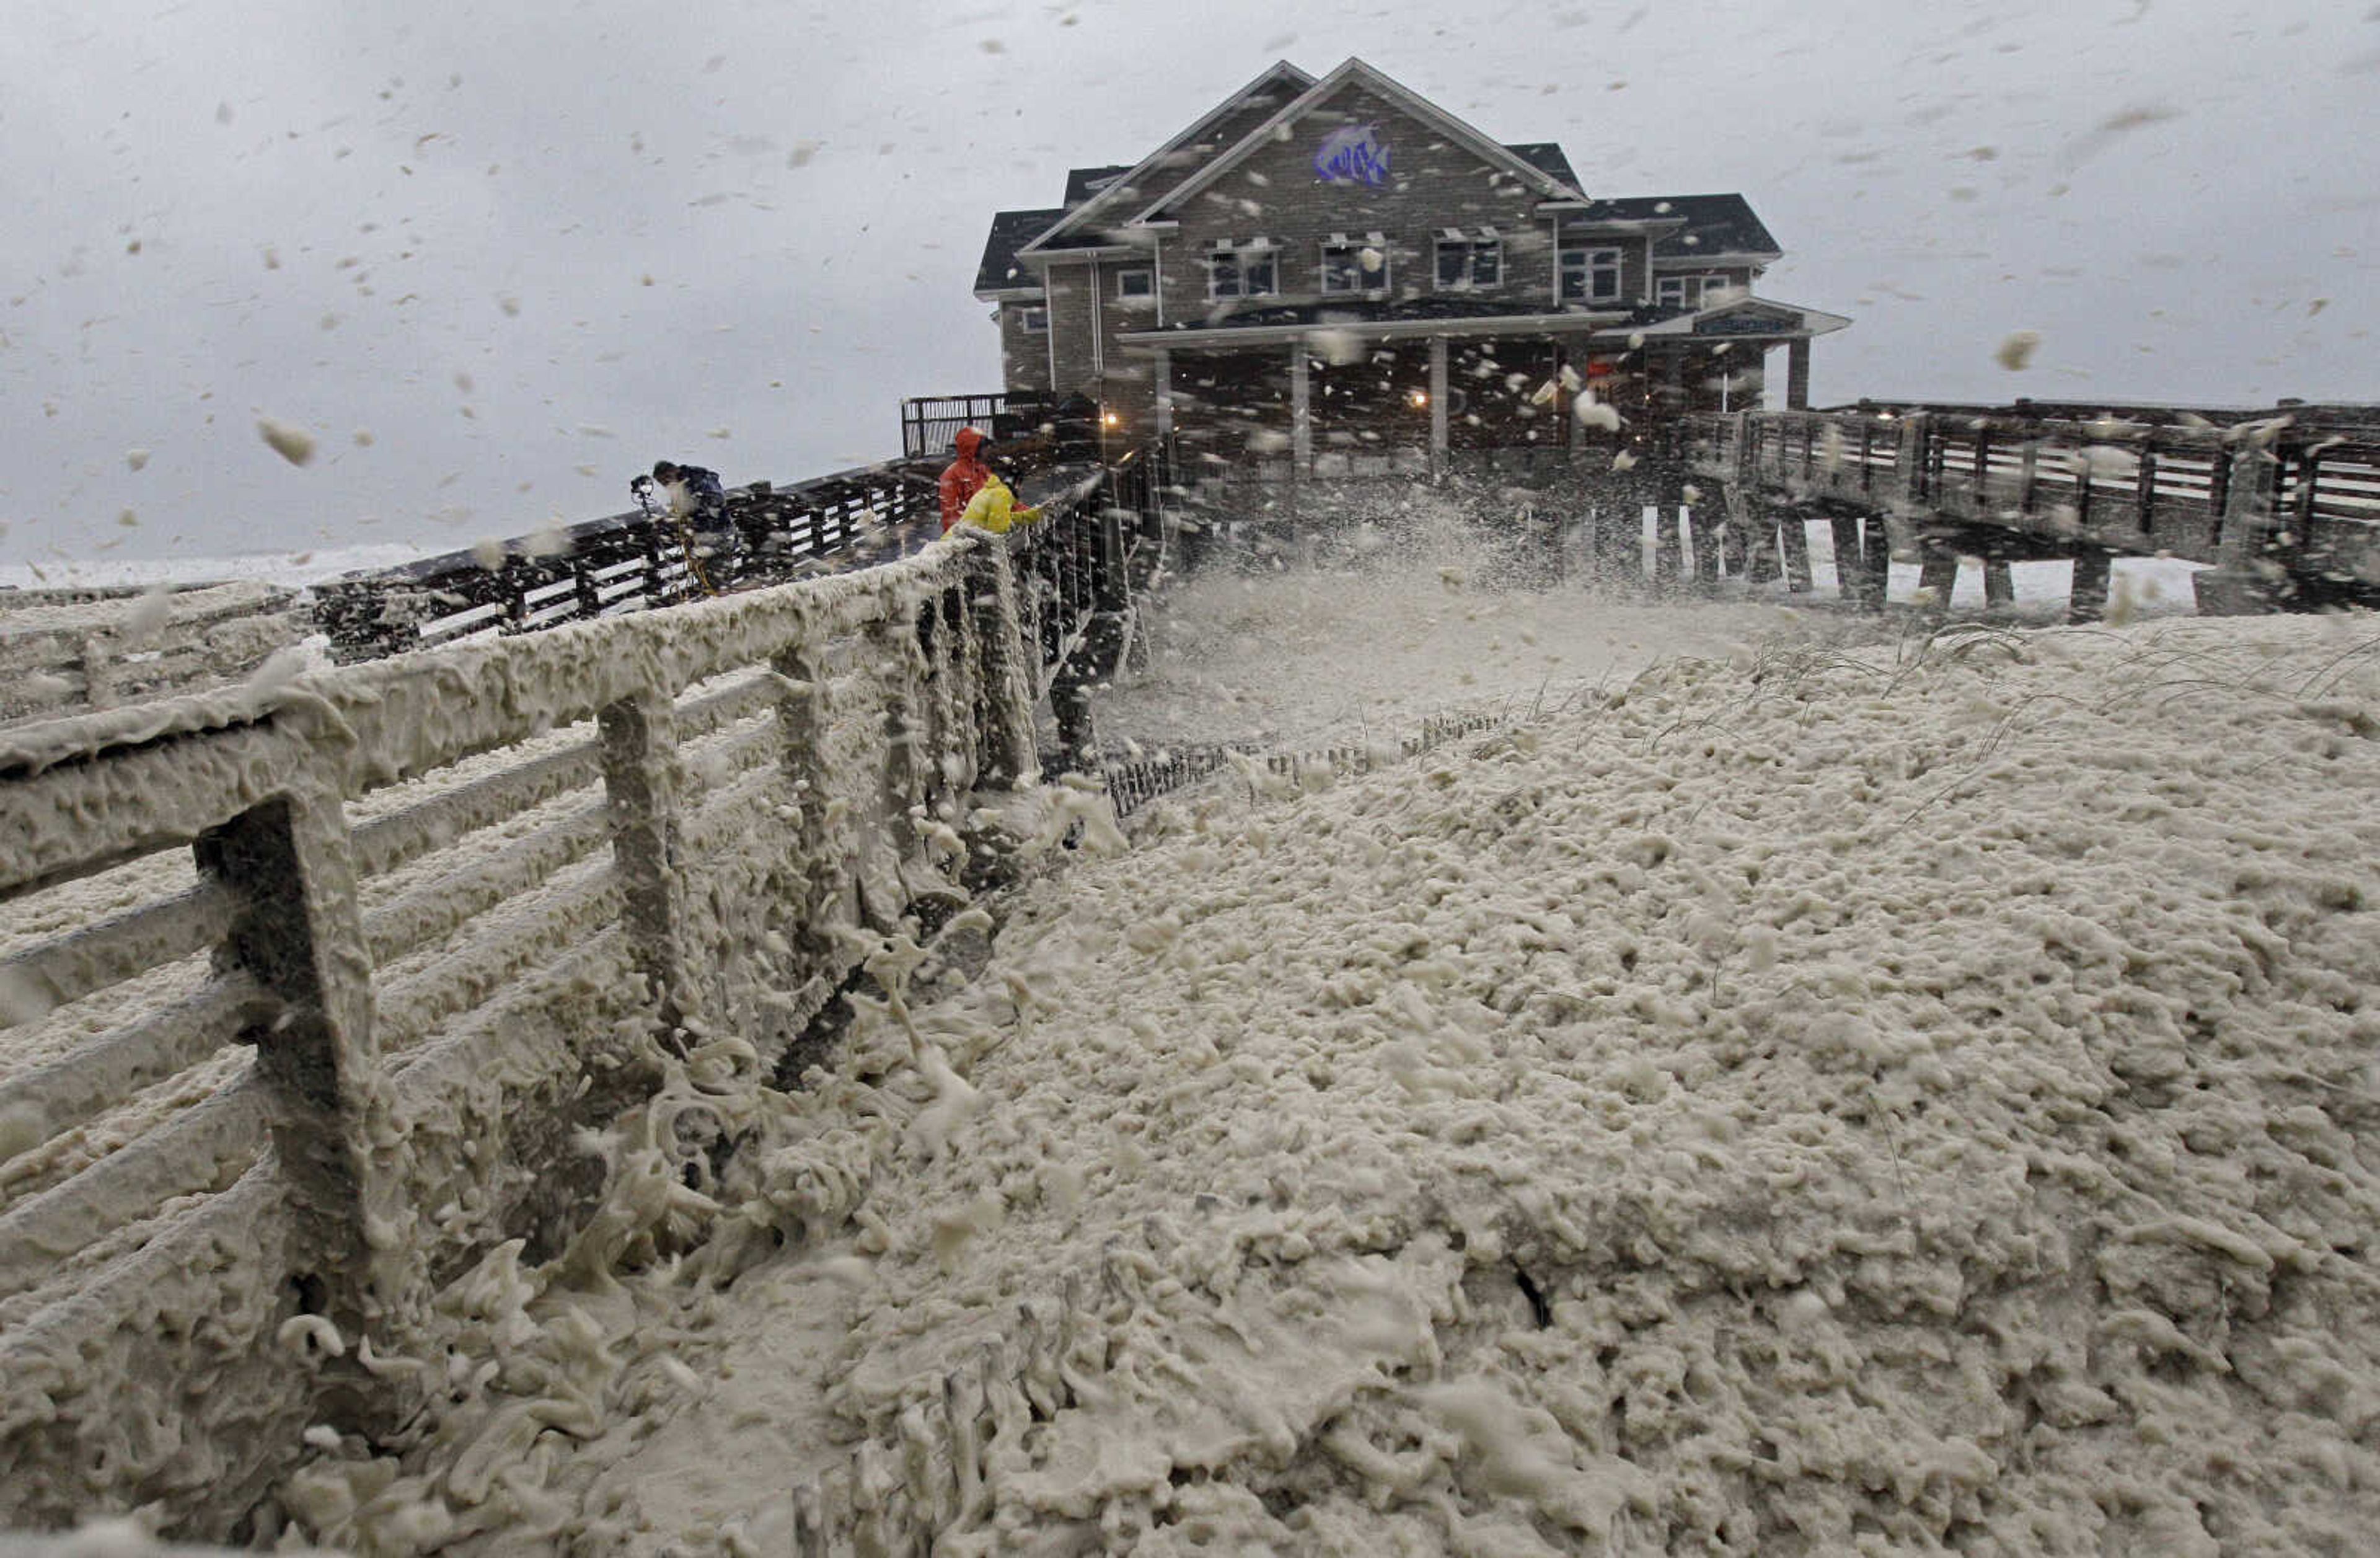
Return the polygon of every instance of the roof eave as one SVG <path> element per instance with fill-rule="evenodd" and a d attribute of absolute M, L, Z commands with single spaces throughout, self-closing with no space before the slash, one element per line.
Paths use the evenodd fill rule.
<path fill-rule="evenodd" d="M 1656 254 L 1651 261 L 1656 270 L 1667 267 L 1706 267 L 1713 265 L 1768 265 L 1783 258 L 1781 251 L 1738 250 L 1716 252 L 1712 254 L 1664 255 Z"/>
<path fill-rule="evenodd" d="M 1020 262 L 1042 268 L 1078 260 L 1127 258 L 1137 259 L 1147 258 L 1150 252 L 1149 247 L 1131 244 L 1077 246 L 1018 256 Z"/>

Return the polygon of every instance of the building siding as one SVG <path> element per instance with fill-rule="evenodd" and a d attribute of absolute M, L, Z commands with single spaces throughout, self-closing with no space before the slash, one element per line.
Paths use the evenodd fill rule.
<path fill-rule="evenodd" d="M 1093 350 L 1093 334 L 1097 327 L 1091 263 L 1087 261 L 1073 260 L 1050 262 L 1047 267 L 1046 277 L 1053 352 L 1058 365 L 1058 376 L 1050 390 L 1062 398 L 1077 389 L 1092 389 L 1096 359 Z"/>
<path fill-rule="evenodd" d="M 1441 227 L 1495 225 L 1506 238 L 1503 285 L 1476 291 L 1479 297 L 1538 301 L 1551 298 L 1553 265 L 1547 222 L 1529 214 L 1541 194 L 1514 177 L 1496 175 L 1488 163 L 1371 93 L 1353 86 L 1292 126 L 1285 140 L 1260 150 L 1169 213 L 1182 225 L 1165 243 L 1164 310 L 1169 321 L 1210 315 L 1205 259 L 1217 240 L 1269 237 L 1279 248 L 1279 303 L 1324 298 L 1320 282 L 1320 244 L 1329 233 L 1380 231 L 1388 238 L 1386 295 L 1411 298 L 1434 292 L 1435 237 Z M 1389 177 L 1380 186 L 1324 182 L 1312 167 L 1316 148 L 1333 129 L 1373 123 L 1389 149 Z"/>
<path fill-rule="evenodd" d="M 1046 332 L 1028 332 L 1021 324 L 1025 310 L 1040 305 L 1004 302 L 1001 307 L 999 322 L 1004 388 L 1011 394 L 1047 394 L 1050 388 L 1049 339 Z"/>

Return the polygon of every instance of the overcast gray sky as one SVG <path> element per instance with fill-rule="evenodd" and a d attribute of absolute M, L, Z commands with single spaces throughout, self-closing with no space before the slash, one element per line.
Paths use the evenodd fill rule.
<path fill-rule="evenodd" d="M 1318 76 L 1354 54 L 1501 140 L 1559 140 L 1592 195 L 1744 191 L 1788 251 L 1762 293 L 1855 318 L 1815 347 L 1814 397 L 2101 398 L 2261 405 L 2281 396 L 2380 400 L 2380 6 L 2366 0 L 1645 0 L 1378 6 L 1257 0 L 1011 5 L 501 4 L 474 0 L 9 0 L 0 34 L 0 562 L 318 549 L 398 539 L 442 549 L 623 509 L 628 475 L 663 456 L 783 481 L 897 453 L 897 400 L 909 394 L 998 388 L 997 339 L 969 288 L 991 211 L 1057 203 L 1067 166 L 1133 161 L 1281 56 Z M 310 431 L 319 452 L 299 469 L 259 439 L 260 415 Z M 1995 364 L 1994 347 L 2021 327 L 2044 338 L 2022 373 Z"/>

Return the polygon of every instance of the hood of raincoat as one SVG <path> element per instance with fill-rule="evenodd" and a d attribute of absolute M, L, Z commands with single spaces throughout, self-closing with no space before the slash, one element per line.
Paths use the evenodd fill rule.
<path fill-rule="evenodd" d="M 973 459 L 986 442 L 986 434 L 971 426 L 959 429 L 953 439 L 953 445 L 956 456 L 963 459 Z"/>

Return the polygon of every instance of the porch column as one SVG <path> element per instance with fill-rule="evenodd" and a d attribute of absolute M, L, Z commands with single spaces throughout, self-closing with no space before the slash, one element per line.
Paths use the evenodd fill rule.
<path fill-rule="evenodd" d="M 1310 400 L 1309 355 L 1305 341 L 1301 337 L 1292 343 L 1290 360 L 1293 427 L 1293 477 L 1301 479 L 1310 473 L 1313 454 Z"/>
<path fill-rule="evenodd" d="M 1445 473 L 1450 447 L 1447 396 L 1448 359 L 1448 342 L 1444 336 L 1433 335 L 1428 340 L 1428 393 L 1430 408 L 1429 465 L 1433 479 L 1442 478 Z"/>
<path fill-rule="evenodd" d="M 1157 436 L 1161 440 L 1170 437 L 1173 431 L 1173 408 L 1172 393 L 1170 349 L 1159 348 L 1154 353 L 1151 372 L 1155 399 L 1155 424 Z"/>
<path fill-rule="evenodd" d="M 1806 336 L 1791 340 L 1788 344 L 1788 374 L 1786 406 L 1788 409 L 1806 409 L 1808 405 L 1810 354 L 1810 342 Z"/>

